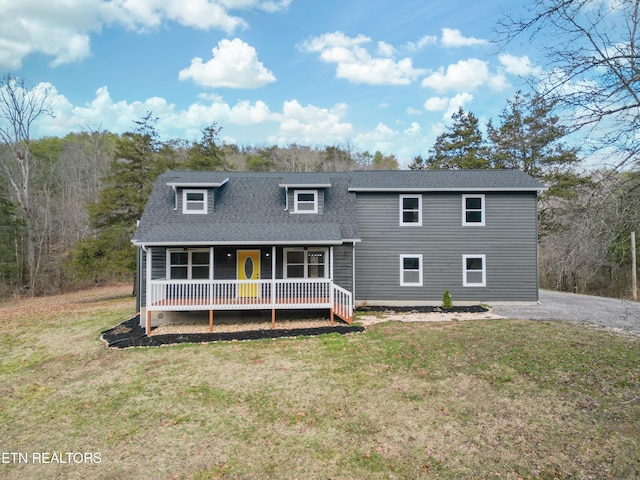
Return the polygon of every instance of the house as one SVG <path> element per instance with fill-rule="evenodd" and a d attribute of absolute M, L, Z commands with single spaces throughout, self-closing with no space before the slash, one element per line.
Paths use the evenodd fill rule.
<path fill-rule="evenodd" d="M 207 310 L 212 327 L 215 313 L 224 310 L 271 310 L 273 326 L 278 309 L 329 309 L 332 322 L 335 315 L 350 324 L 355 305 L 438 305 L 446 288 L 456 304 L 491 302 L 535 302 L 538 298 L 537 250 L 537 195 L 546 187 L 528 175 L 518 170 L 465 170 L 461 171 L 364 171 L 329 173 L 281 173 L 169 171 L 158 177 L 132 241 L 138 251 L 137 306 L 147 331 L 177 311 Z"/>

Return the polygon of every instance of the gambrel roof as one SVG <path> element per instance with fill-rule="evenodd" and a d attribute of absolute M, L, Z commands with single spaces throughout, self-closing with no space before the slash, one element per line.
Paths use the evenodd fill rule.
<path fill-rule="evenodd" d="M 462 170 L 458 171 L 363 171 L 327 173 L 307 172 L 228 172 L 170 171 L 158 176 L 132 242 L 137 245 L 311 245 L 316 244 L 335 245 L 358 240 L 356 198 L 357 192 L 407 192 L 452 191 L 472 192 L 485 191 L 540 191 L 546 189 L 543 185 L 525 173 L 515 170 Z M 212 212 L 203 215 L 184 214 L 177 206 L 179 189 L 207 189 L 213 192 Z M 287 196 L 289 190 L 321 190 L 323 203 L 321 212 L 313 214 L 292 214 Z"/>

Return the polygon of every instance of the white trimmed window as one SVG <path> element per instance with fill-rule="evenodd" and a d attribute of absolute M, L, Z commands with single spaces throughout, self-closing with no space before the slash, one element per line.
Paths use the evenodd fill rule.
<path fill-rule="evenodd" d="M 400 219 L 400 226 L 422 226 L 422 195 L 400 195 L 399 199 Z"/>
<path fill-rule="evenodd" d="M 423 268 L 422 255 L 400 255 L 400 286 L 423 286 Z"/>
<path fill-rule="evenodd" d="M 294 213 L 318 213 L 318 190 L 294 190 Z"/>
<path fill-rule="evenodd" d="M 328 250 L 323 248 L 311 248 L 307 249 L 284 249 L 284 278 L 327 278 L 329 273 L 328 264 Z"/>
<path fill-rule="evenodd" d="M 462 209 L 463 217 L 462 226 L 485 226 L 485 198 L 484 194 L 480 194 L 470 195 L 466 194 L 462 196 Z"/>
<path fill-rule="evenodd" d="M 463 287 L 486 287 L 486 255 L 482 254 L 483 255 L 463 255 Z"/>
<path fill-rule="evenodd" d="M 184 189 L 183 192 L 183 214 L 207 214 L 207 190 Z"/>
<path fill-rule="evenodd" d="M 184 250 L 167 250 L 167 278 L 174 280 L 210 279 L 210 250 Z"/>

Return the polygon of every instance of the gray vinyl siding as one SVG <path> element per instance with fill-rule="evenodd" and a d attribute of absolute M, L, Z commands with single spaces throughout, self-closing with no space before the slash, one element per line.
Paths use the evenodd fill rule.
<path fill-rule="evenodd" d="M 353 289 L 352 279 L 353 273 L 353 261 L 352 244 L 344 244 L 339 246 L 335 246 L 333 253 L 334 265 L 333 267 L 334 283 L 343 288 L 351 292 Z"/>
<path fill-rule="evenodd" d="M 450 290 L 453 301 L 489 302 L 494 301 L 537 301 L 537 198 L 535 192 L 485 193 L 485 226 L 462 226 L 462 193 L 424 193 L 422 201 L 422 227 L 399 226 L 399 193 L 357 193 L 358 227 L 362 242 L 356 246 L 356 300 L 370 302 L 378 300 L 417 302 L 440 302 L 445 288 Z M 463 255 L 486 255 L 486 287 L 463 287 Z M 423 283 L 422 287 L 400 286 L 400 255 L 423 255 Z"/>

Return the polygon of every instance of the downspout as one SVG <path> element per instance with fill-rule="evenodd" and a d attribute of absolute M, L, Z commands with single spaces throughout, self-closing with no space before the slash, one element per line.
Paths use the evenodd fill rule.
<path fill-rule="evenodd" d="M 177 211 L 178 205 L 178 198 L 177 189 L 175 185 L 171 185 L 174 191 L 174 211 Z"/>
<path fill-rule="evenodd" d="M 356 257 L 355 252 L 356 242 L 354 239 L 352 249 L 352 308 L 355 309 L 356 293 L 356 272 L 355 263 Z"/>
<path fill-rule="evenodd" d="M 288 202 L 288 186 L 285 185 L 285 210 L 283 211 L 287 212 L 289 207 Z"/>

